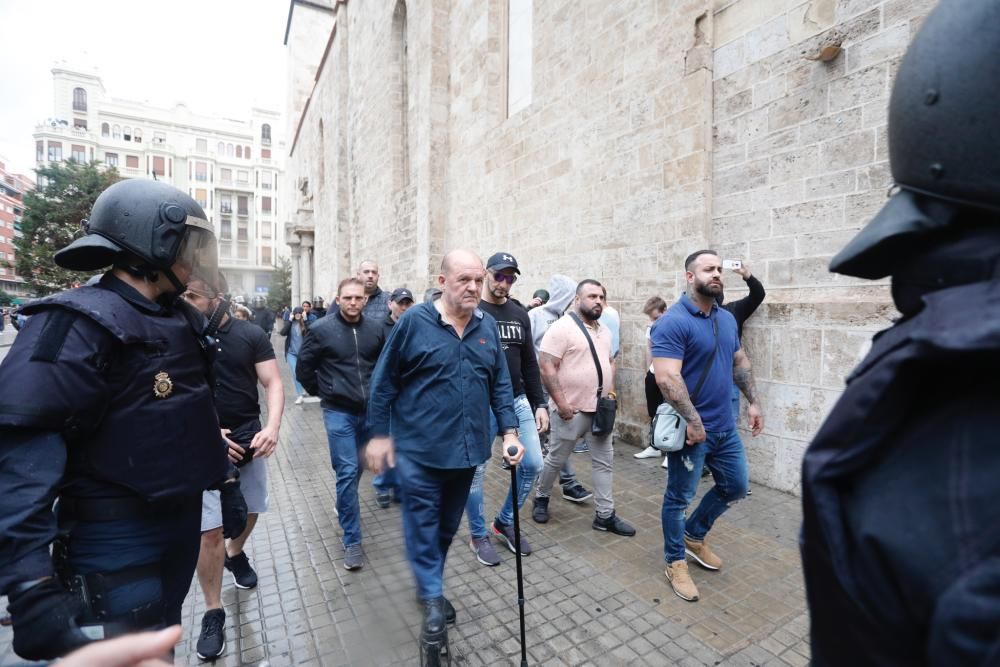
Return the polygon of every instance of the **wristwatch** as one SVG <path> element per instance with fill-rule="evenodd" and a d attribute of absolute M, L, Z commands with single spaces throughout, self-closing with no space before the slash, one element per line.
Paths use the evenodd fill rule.
<path fill-rule="evenodd" d="M 517 428 L 507 428 L 502 431 L 502 436 L 510 435 L 512 434 L 519 437 L 519 433 Z"/>

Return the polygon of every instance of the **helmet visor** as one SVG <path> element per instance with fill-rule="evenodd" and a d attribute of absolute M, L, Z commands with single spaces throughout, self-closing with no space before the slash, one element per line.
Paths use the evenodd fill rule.
<path fill-rule="evenodd" d="M 176 257 L 173 269 L 179 280 L 186 285 L 194 276 L 207 277 L 214 284 L 218 271 L 217 245 L 215 236 L 207 222 L 189 217 L 186 232 Z"/>

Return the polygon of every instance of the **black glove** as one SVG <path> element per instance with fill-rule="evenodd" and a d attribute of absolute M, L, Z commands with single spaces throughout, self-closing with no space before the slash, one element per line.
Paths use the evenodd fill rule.
<path fill-rule="evenodd" d="M 86 611 L 83 601 L 76 595 L 64 589 L 55 578 L 49 578 L 21 593 L 8 595 L 9 607 L 14 634 L 13 649 L 17 655 L 27 660 L 52 660 L 92 641 L 78 628 L 77 621 Z"/>
<path fill-rule="evenodd" d="M 239 479 L 222 484 L 220 491 L 221 510 L 223 525 L 223 537 L 229 539 L 237 537 L 243 533 L 247 525 L 248 513 L 248 508 L 240 487 Z"/>

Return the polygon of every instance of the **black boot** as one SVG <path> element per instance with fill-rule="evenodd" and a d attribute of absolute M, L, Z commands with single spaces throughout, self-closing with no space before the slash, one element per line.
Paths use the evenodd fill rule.
<path fill-rule="evenodd" d="M 443 597 L 425 602 L 424 618 L 421 639 L 421 665 L 428 667 L 437 667 L 441 665 L 450 665 L 450 653 L 448 647 L 446 609 L 446 603 Z"/>

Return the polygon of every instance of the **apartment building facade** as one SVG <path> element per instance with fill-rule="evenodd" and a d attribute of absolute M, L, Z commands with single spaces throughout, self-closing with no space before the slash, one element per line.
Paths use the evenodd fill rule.
<path fill-rule="evenodd" d="M 8 171 L 8 161 L 0 155 L 0 290 L 12 295 L 17 301 L 29 295 L 23 279 L 17 275 L 14 265 L 16 250 L 13 244 L 15 238 L 21 235 L 20 225 L 24 211 L 23 195 L 34 188 L 34 183 L 29 177 Z"/>
<path fill-rule="evenodd" d="M 98 161 L 117 170 L 124 178 L 147 178 L 167 182 L 190 194 L 205 209 L 218 237 L 220 266 L 233 294 L 249 297 L 267 294 L 279 251 L 284 248 L 283 196 L 281 192 L 283 143 L 280 137 L 284 124 L 280 113 L 253 107 L 247 119 L 235 120 L 197 114 L 181 102 L 168 109 L 108 95 L 99 75 L 58 67 L 53 68 L 54 116 L 35 128 L 36 162 L 39 166 L 64 160 L 81 162 Z"/>

